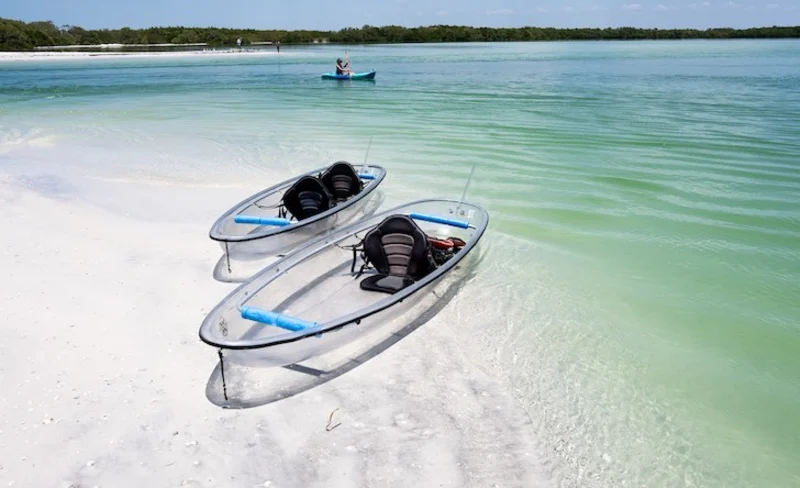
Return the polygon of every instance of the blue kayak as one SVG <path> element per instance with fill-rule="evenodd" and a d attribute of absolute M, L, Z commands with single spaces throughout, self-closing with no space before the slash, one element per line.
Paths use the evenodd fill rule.
<path fill-rule="evenodd" d="M 322 74 L 322 79 L 335 79 L 339 80 L 358 79 L 374 79 L 377 71 L 373 70 L 368 72 L 347 74 L 326 73 Z"/>

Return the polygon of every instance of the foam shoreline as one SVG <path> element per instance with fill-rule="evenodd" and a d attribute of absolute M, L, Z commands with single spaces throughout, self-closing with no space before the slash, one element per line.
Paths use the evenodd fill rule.
<path fill-rule="evenodd" d="M 136 220 L 71 197 L 53 198 L 18 183 L 13 176 L 0 175 L 0 194 L 9 227 L 15 230 L 0 258 L 7 279 L 0 284 L 0 303 L 4 312 L 4 338 L 0 345 L 0 388 L 13 394 L 0 398 L 2 438 L 13 442 L 0 442 L 0 480 L 15 486 L 102 486 L 359 487 L 363 486 L 526 487 L 546 486 L 530 419 L 516 402 L 502 379 L 484 372 L 464 348 L 465 337 L 454 341 L 459 325 L 446 318 L 459 303 L 452 303 L 419 330 L 345 375 L 284 400 L 245 410 L 220 409 L 206 398 L 206 387 L 218 363 L 214 349 L 200 342 L 197 332 L 204 315 L 235 286 L 213 281 L 210 271 L 221 250 L 207 238 L 208 216 L 177 223 Z M 215 193 L 203 189 L 197 198 L 215 198 Z M 332 412 L 335 429 L 326 431 Z M 47 215 L 48 219 L 31 219 L 30 215 Z"/>

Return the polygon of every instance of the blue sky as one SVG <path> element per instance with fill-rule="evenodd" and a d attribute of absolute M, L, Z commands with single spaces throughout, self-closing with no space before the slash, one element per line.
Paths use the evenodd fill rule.
<path fill-rule="evenodd" d="M 336 30 L 350 26 L 394 24 L 408 26 L 447 24 L 486 26 L 618 27 L 625 26 L 669 28 L 674 27 L 702 28 L 728 26 L 735 28 L 777 25 L 800 25 L 800 0 L 626 0 L 622 1 L 604 0 L 541 1 L 535 0 L 348 0 L 337 2 L 330 0 L 293 0 L 289 1 L 261 0 L 139 0 L 124 2 L 109 0 L 1 0 L 0 17 L 13 18 L 26 21 L 51 20 L 59 25 L 68 24 L 91 28 L 145 27 L 171 25 L 235 27 L 265 29 L 309 29 Z"/>

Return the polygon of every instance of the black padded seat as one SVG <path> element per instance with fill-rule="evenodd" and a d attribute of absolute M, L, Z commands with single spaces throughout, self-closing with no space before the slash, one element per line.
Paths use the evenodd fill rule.
<path fill-rule="evenodd" d="M 363 184 L 356 171 L 351 164 L 345 161 L 339 161 L 327 169 L 320 178 L 337 202 L 345 201 L 357 194 L 363 189 Z"/>
<path fill-rule="evenodd" d="M 318 177 L 310 176 L 304 176 L 288 189 L 283 197 L 283 204 L 287 211 L 299 221 L 303 220 L 325 211 L 332 207 L 333 203 L 333 199 L 330 193 Z"/>
<path fill-rule="evenodd" d="M 428 238 L 412 219 L 405 215 L 394 215 L 386 218 L 383 222 L 366 234 L 363 244 L 363 248 L 367 258 L 379 274 L 365 278 L 360 284 L 361 289 L 389 293 L 394 293 L 404 288 L 430 272 L 436 265 L 432 263 Z"/>

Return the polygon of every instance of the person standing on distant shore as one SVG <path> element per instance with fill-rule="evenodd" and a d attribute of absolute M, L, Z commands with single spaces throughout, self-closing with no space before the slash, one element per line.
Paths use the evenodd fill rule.
<path fill-rule="evenodd" d="M 237 41 L 237 45 L 240 50 L 241 50 L 241 47 L 242 41 L 241 37 L 238 37 L 236 43 Z"/>
<path fill-rule="evenodd" d="M 280 48 L 281 42 L 279 41 L 276 42 L 276 47 L 277 53 L 280 53 Z"/>

